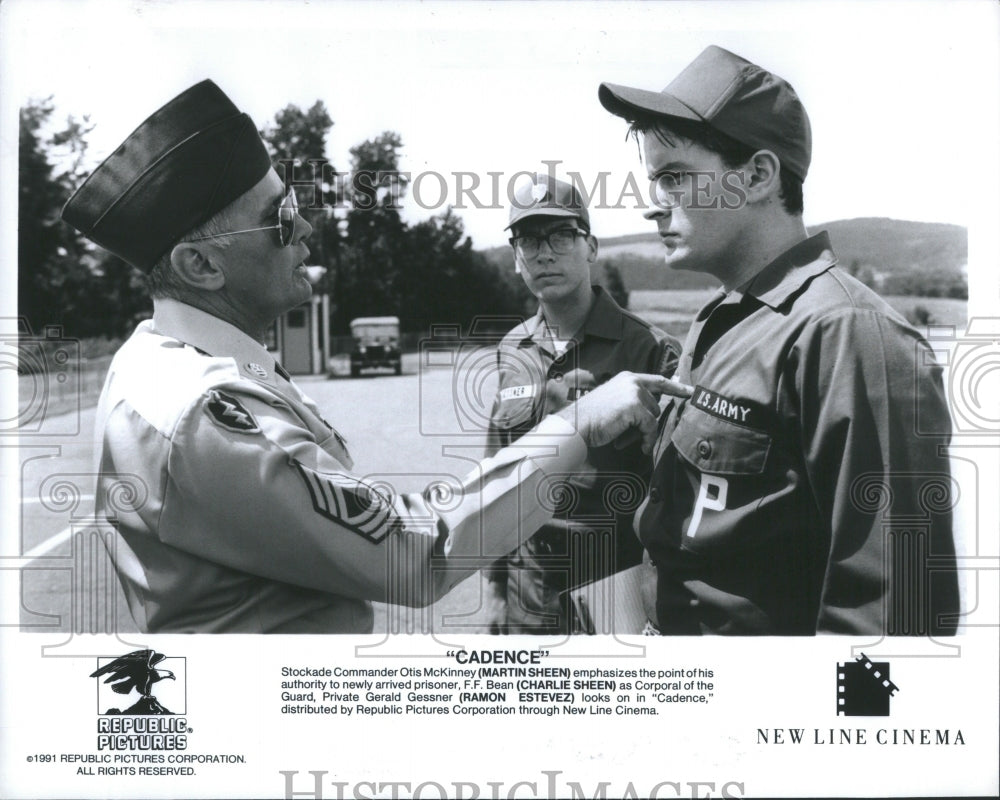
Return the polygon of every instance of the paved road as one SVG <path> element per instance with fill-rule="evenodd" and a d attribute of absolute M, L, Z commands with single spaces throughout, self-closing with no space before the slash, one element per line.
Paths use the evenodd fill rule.
<path fill-rule="evenodd" d="M 46 419 L 42 434 L 21 439 L 21 486 L 20 561 L 22 582 L 20 624 L 32 631 L 132 632 L 136 630 L 92 516 L 94 407 Z M 419 368 L 420 356 L 411 354 L 404 361 L 404 374 L 330 379 L 308 376 L 297 380 L 348 442 L 358 474 L 387 480 L 399 491 L 421 491 L 433 477 L 465 474 L 482 452 L 482 421 L 496 386 L 488 373 L 493 354 L 484 351 L 424 358 L 436 366 Z M 471 577 L 431 610 L 391 609 L 378 605 L 375 632 L 458 632 L 474 630 L 480 594 L 478 576 Z M 457 385 L 448 362 L 457 360 L 461 377 Z M 465 409 L 460 420 L 455 408 Z"/>

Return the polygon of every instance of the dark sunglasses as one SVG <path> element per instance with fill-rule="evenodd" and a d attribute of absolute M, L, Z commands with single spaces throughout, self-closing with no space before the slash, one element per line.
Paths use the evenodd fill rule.
<path fill-rule="evenodd" d="M 275 229 L 279 231 L 279 240 L 282 247 L 287 247 L 294 241 L 296 232 L 296 221 L 298 217 L 298 206 L 294 188 L 290 188 L 278 208 L 278 224 L 274 225 L 226 232 L 212 235 L 199 237 L 189 240 L 193 242 L 258 231 Z"/>

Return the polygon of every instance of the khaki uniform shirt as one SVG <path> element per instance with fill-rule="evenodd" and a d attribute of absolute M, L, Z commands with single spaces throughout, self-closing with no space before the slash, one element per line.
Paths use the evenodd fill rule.
<path fill-rule="evenodd" d="M 132 613 L 143 632 L 370 632 L 373 624 L 371 601 L 416 605 L 429 603 L 477 568 L 518 545 L 520 530 L 534 531 L 551 513 L 529 501 L 548 470 L 564 471 L 583 461 L 587 450 L 582 440 L 563 419 L 548 419 L 524 447 L 506 449 L 484 461 L 458 485 L 435 485 L 420 494 L 392 495 L 349 474 L 352 460 L 345 443 L 260 344 L 225 322 L 180 302 L 158 299 L 153 320 L 142 323 L 114 357 L 97 412 L 98 469 L 97 508 L 118 531 L 109 546 Z"/>

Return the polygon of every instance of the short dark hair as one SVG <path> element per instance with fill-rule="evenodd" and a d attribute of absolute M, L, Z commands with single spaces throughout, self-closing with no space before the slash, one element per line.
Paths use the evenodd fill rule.
<path fill-rule="evenodd" d="M 718 155 L 726 167 L 735 168 L 747 162 L 758 149 L 743 143 L 703 122 L 653 114 L 637 114 L 628 118 L 629 126 L 628 134 L 639 144 L 641 135 L 652 134 L 665 144 L 675 145 L 674 137 L 694 143 Z M 793 215 L 801 215 L 803 211 L 803 180 L 782 167 L 779 177 L 780 181 L 779 197 L 786 212 Z"/>

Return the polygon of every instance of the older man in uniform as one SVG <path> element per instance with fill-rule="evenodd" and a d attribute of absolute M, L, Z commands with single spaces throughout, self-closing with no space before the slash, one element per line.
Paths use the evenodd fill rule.
<path fill-rule="evenodd" d="M 655 430 L 656 394 L 670 386 L 664 378 L 625 376 L 601 395 L 567 408 L 561 418 L 545 420 L 525 447 L 505 450 L 485 461 L 460 485 L 430 487 L 422 494 L 393 497 L 351 475 L 348 447 L 261 344 L 266 329 L 281 313 L 307 300 L 311 291 L 304 267 L 310 226 L 297 214 L 294 195 L 284 190 L 252 121 L 210 80 L 186 90 L 146 120 L 90 177 L 66 205 L 62 217 L 84 234 L 146 273 L 154 304 L 153 319 L 142 323 L 114 358 L 96 414 L 99 468 L 96 507 L 117 529 L 112 555 L 136 624 L 146 632 L 367 632 L 373 628 L 371 601 L 428 604 L 479 566 L 519 545 L 519 530 L 534 531 L 551 513 L 527 501 L 548 473 L 577 468 L 589 445 L 610 441 L 637 423 L 649 438 Z"/>
<path fill-rule="evenodd" d="M 804 107 L 788 82 L 725 50 L 709 46 L 660 93 L 605 83 L 598 95 L 605 109 L 632 122 L 658 202 L 647 216 L 657 224 L 668 267 L 710 273 L 723 287 L 697 314 L 686 341 L 676 377 L 695 386 L 692 398 L 674 403 L 662 422 L 649 493 L 637 517 L 637 529 L 658 570 L 655 617 L 664 634 L 941 634 L 955 631 L 959 608 L 951 519 L 952 485 L 945 453 L 951 427 L 939 369 L 924 339 L 878 296 L 840 269 L 826 233 L 809 236 L 802 221 L 802 187 L 811 159 L 810 125 Z"/>
<path fill-rule="evenodd" d="M 522 183 L 512 201 L 509 222 L 515 267 L 539 302 L 538 313 L 506 335 L 497 349 L 498 389 L 491 417 L 488 454 L 512 443 L 540 421 L 624 370 L 672 375 L 680 352 L 680 342 L 620 307 L 601 287 L 591 285 L 591 266 L 597 261 L 599 244 L 591 232 L 588 210 L 578 189 L 545 173 Z M 553 493 L 562 500 L 553 518 L 513 553 L 497 562 L 488 572 L 489 627 L 492 632 L 535 634 L 569 634 L 568 590 L 639 564 L 643 550 L 631 526 L 634 512 L 645 493 L 650 464 L 638 441 L 624 447 L 612 445 L 591 449 L 588 460 L 594 471 L 568 477 Z"/>

